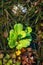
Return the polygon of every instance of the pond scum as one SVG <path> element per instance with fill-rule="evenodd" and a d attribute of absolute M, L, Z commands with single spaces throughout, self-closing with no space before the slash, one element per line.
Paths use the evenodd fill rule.
<path fill-rule="evenodd" d="M 43 0 L 1 0 L 0 3 L 0 65 L 43 65 Z"/>

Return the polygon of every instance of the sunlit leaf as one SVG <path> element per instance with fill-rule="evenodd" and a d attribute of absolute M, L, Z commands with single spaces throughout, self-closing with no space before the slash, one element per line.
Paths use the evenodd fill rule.
<path fill-rule="evenodd" d="M 26 47 L 30 45 L 30 40 L 28 39 L 23 39 L 25 40 L 20 40 L 18 46 L 15 48 L 20 49 L 22 49 L 20 48 Z"/>
<path fill-rule="evenodd" d="M 12 40 L 9 40 L 8 44 L 10 48 L 14 48 L 18 43 Z"/>
<path fill-rule="evenodd" d="M 23 49 L 21 48 L 29 46 L 32 39 L 30 32 L 32 32 L 32 31 L 31 27 L 27 27 L 26 30 L 23 30 L 23 25 L 19 23 L 20 24 L 15 24 L 14 27 L 14 31 L 13 29 L 11 30 L 10 31 L 9 39 L 8 40 L 8 44 L 10 48 L 12 48 L 16 47 L 18 49 Z"/>
<path fill-rule="evenodd" d="M 19 33 L 20 37 L 21 38 L 25 38 L 26 36 L 26 32 L 24 31 L 22 31 Z"/>
<path fill-rule="evenodd" d="M 10 32 L 9 39 L 12 40 L 17 40 L 17 35 L 14 30 L 10 30 Z"/>
<path fill-rule="evenodd" d="M 18 35 L 23 29 L 23 25 L 19 23 L 20 24 L 15 24 L 14 26 L 14 30 Z"/>
<path fill-rule="evenodd" d="M 28 33 L 31 33 L 32 32 L 32 28 L 31 27 L 27 27 L 25 31 Z"/>

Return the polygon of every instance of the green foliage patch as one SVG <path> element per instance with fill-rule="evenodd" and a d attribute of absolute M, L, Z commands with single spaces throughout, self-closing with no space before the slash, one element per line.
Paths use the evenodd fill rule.
<path fill-rule="evenodd" d="M 12 48 L 16 47 L 16 49 L 22 49 L 24 47 L 25 48 L 30 45 L 30 43 L 32 39 L 31 32 L 32 32 L 32 28 L 30 27 L 26 27 L 25 31 L 24 29 L 23 31 L 23 25 L 19 23 L 14 25 L 14 29 L 10 30 L 8 41 L 8 44 L 10 48 Z"/>

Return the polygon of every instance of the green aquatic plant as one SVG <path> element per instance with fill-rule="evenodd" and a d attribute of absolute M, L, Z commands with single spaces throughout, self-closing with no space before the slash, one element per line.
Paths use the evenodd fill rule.
<path fill-rule="evenodd" d="M 9 36 L 8 39 L 8 44 L 10 48 L 14 48 L 14 47 L 19 50 L 23 48 L 24 47 L 25 48 L 30 45 L 30 43 L 32 39 L 31 32 L 32 32 L 32 28 L 30 27 L 26 27 L 25 31 L 24 29 L 23 31 L 23 25 L 19 23 L 14 25 L 14 29 L 10 30 Z"/>

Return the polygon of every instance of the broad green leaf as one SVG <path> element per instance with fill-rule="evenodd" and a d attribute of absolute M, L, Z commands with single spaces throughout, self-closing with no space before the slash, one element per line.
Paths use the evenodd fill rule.
<path fill-rule="evenodd" d="M 32 32 L 32 28 L 31 27 L 27 27 L 25 31 L 23 29 L 23 25 L 19 23 L 20 24 L 15 24 L 14 27 L 14 31 L 13 29 L 11 30 L 10 31 L 9 39 L 8 40 L 8 44 L 10 48 L 12 48 L 16 47 L 18 49 L 23 49 L 21 48 L 26 47 L 30 45 L 30 41 L 32 40 L 31 34 L 30 33 Z"/>
<path fill-rule="evenodd" d="M 32 38 L 31 34 L 27 33 L 26 36 L 26 38 L 30 39 L 31 41 L 32 39 Z"/>
<path fill-rule="evenodd" d="M 16 40 L 17 38 L 17 34 L 13 31 L 15 30 L 10 30 L 10 32 L 9 39 L 12 40 Z"/>
<path fill-rule="evenodd" d="M 14 26 L 14 30 L 18 35 L 23 29 L 23 25 L 19 23 L 20 24 L 15 24 Z"/>
<path fill-rule="evenodd" d="M 9 40 L 8 44 L 10 48 L 14 48 L 18 43 L 12 40 Z"/>
<path fill-rule="evenodd" d="M 32 32 L 32 28 L 31 27 L 27 27 L 25 31 L 27 32 L 25 33 L 31 33 Z"/>
<path fill-rule="evenodd" d="M 19 34 L 20 39 L 21 38 L 25 38 L 26 36 L 26 32 L 25 31 L 21 31 Z"/>
<path fill-rule="evenodd" d="M 19 49 L 23 49 L 21 48 L 26 47 L 30 45 L 30 40 L 28 39 L 22 39 L 24 40 L 20 40 L 18 46 L 15 48 Z"/>

